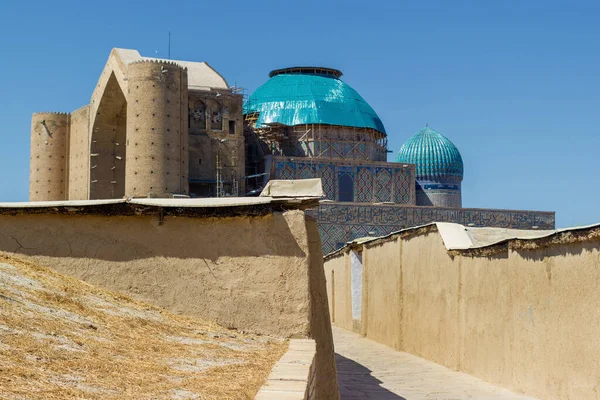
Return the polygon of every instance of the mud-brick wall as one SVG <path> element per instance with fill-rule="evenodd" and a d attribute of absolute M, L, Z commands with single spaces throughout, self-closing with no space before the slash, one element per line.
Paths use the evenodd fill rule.
<path fill-rule="evenodd" d="M 317 375 L 316 390 L 320 399 L 339 399 L 333 355 L 333 344 L 327 302 L 321 245 L 315 220 L 298 210 L 256 217 L 195 218 L 178 216 L 138 216 L 120 216 L 36 214 L 0 215 L 0 250 L 19 253 L 33 258 L 37 262 L 96 285 L 123 292 L 178 313 L 193 315 L 230 327 L 268 334 L 299 338 L 312 337 L 317 345 Z"/>
<path fill-rule="evenodd" d="M 69 191 L 68 200 L 85 200 L 89 198 L 90 165 L 90 144 L 89 113 L 90 107 L 87 105 L 71 113 L 70 130 L 69 157 Z"/>
<path fill-rule="evenodd" d="M 128 68 L 127 129 L 127 148 L 125 180 L 125 194 L 129 197 L 168 197 L 173 194 L 188 195 L 188 95 L 187 70 L 173 63 L 167 62 L 144 61 L 130 64 Z"/>
<path fill-rule="evenodd" d="M 242 111 L 243 95 L 231 93 L 229 90 L 189 91 L 189 93 L 189 174 L 190 182 L 194 185 L 200 183 L 208 184 L 214 194 L 216 183 L 216 176 L 217 154 L 222 168 L 222 179 L 224 183 L 224 189 L 226 193 L 232 193 L 232 179 L 238 180 L 238 194 L 242 195 L 245 189 L 244 182 L 241 178 L 245 175 L 245 154 Z M 202 196 L 208 195 L 206 187 L 194 187 L 195 191 L 191 194 Z"/>
<path fill-rule="evenodd" d="M 549 241 L 511 241 L 507 247 L 495 247 L 478 254 L 456 251 L 451 254 L 445 248 L 441 237 L 436 230 L 378 241 L 359 246 L 363 253 L 362 332 L 366 337 L 508 388 L 537 398 L 553 400 L 599 400 L 598 390 L 600 340 L 598 336 L 600 321 L 600 229 L 595 228 L 576 235 L 569 233 Z M 332 319 L 342 327 L 352 326 L 348 319 L 349 263 L 340 262 L 349 256 L 343 253 L 328 258 L 325 264 L 328 292 L 331 297 Z M 330 282 L 332 271 L 336 282 Z M 340 284 L 339 278 L 348 280 Z"/>
<path fill-rule="evenodd" d="M 33 113 L 31 127 L 30 164 L 30 178 L 29 201 L 51 201 L 68 199 L 68 157 L 70 114 L 48 112 L 50 113 Z"/>

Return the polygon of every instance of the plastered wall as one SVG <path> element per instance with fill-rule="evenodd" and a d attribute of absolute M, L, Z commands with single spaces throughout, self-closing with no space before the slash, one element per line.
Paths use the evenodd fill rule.
<path fill-rule="evenodd" d="M 367 297 L 363 304 L 362 320 L 363 320 L 361 333 L 376 341 L 383 343 L 395 349 L 400 349 L 402 323 L 401 325 L 402 313 L 400 290 L 402 283 L 401 269 L 396 267 L 397 259 L 400 253 L 400 244 L 396 241 L 389 246 L 380 246 L 372 248 L 367 252 L 363 252 L 363 266 L 364 270 L 363 285 L 363 291 Z M 370 260 L 381 260 L 376 262 Z"/>
<path fill-rule="evenodd" d="M 600 324 L 600 242 L 594 241 L 557 244 L 532 250 L 510 249 L 483 256 L 448 254 L 438 233 L 434 231 L 404 238 L 397 238 L 363 246 L 363 308 L 362 335 L 397 349 L 406 351 L 510 389 L 543 399 L 560 400 L 598 400 L 600 396 L 596 390 L 600 368 L 600 341 L 597 337 Z M 349 305 L 347 284 L 338 280 L 350 280 L 344 271 L 350 267 L 343 262 L 349 255 L 343 254 L 326 260 L 325 267 L 333 323 L 347 329 L 353 329 L 346 309 Z M 335 277 L 335 294 L 330 279 L 332 271 Z"/>
<path fill-rule="evenodd" d="M 324 266 L 327 283 L 328 302 L 332 320 L 336 325 L 348 330 L 353 330 L 352 313 L 351 282 L 350 264 L 349 255 L 347 254 L 334 258 L 327 261 Z"/>
<path fill-rule="evenodd" d="M 31 256 L 36 262 L 97 285 L 123 292 L 178 313 L 193 315 L 233 328 L 297 338 L 310 337 L 317 342 L 317 399 L 339 399 L 333 355 L 333 343 L 327 301 L 320 239 L 315 221 L 298 210 L 259 217 L 199 218 L 166 216 L 161 222 L 158 216 L 117 216 L 40 214 L 34 215 L 0 215 L 0 250 Z"/>
<path fill-rule="evenodd" d="M 600 325 L 600 293 L 597 288 L 600 277 L 600 242 L 570 243 L 533 251 L 523 250 L 510 250 L 507 258 L 500 255 L 478 262 L 472 258 L 461 257 L 461 282 L 477 281 L 479 285 L 462 285 L 460 306 L 464 320 L 461 325 L 462 349 L 461 369 L 490 381 L 499 383 L 545 399 L 599 399 L 598 386 L 600 343 L 597 330 Z"/>
<path fill-rule="evenodd" d="M 454 369 L 458 358 L 457 336 L 458 300 L 459 283 L 458 278 L 458 269 L 453 260 L 447 256 L 441 237 L 436 233 L 431 233 L 413 237 L 402 241 L 401 272 L 403 276 L 402 293 L 403 303 L 402 324 L 404 328 L 402 341 L 404 350 L 450 367 Z M 399 264 L 389 263 L 388 267 L 397 268 Z"/>

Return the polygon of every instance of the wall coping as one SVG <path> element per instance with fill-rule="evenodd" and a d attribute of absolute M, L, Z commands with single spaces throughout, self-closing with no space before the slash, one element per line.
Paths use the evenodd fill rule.
<path fill-rule="evenodd" d="M 324 256 L 325 261 L 342 256 L 350 251 L 381 244 L 395 240 L 399 237 L 405 239 L 430 233 L 436 230 L 440 235 L 447 250 L 451 255 L 476 256 L 487 256 L 510 249 L 517 250 L 533 250 L 541 248 L 570 243 L 591 241 L 600 239 L 600 223 L 590 225 L 552 230 L 522 230 L 498 228 L 476 228 L 466 227 L 460 224 L 441 222 L 435 222 L 428 224 L 404 229 L 379 237 L 358 238 L 348 243 L 343 247 Z M 480 240 L 474 240 L 473 233 L 478 232 Z M 488 239 L 481 238 L 490 232 Z"/>
<path fill-rule="evenodd" d="M 249 216 L 266 215 L 274 212 L 291 210 L 295 209 L 302 210 L 318 206 L 319 197 L 236 197 L 214 198 L 146 198 L 98 200 L 24 202 L 0 202 L 0 215 L 48 214 L 79 215 L 156 215 L 167 216 L 172 215 L 194 217 L 208 217 Z"/>
<path fill-rule="evenodd" d="M 255 400 L 303 400 L 308 397 L 316 350 L 315 340 L 309 339 L 291 339 L 288 350 L 275 365 L 271 371 L 266 381 L 256 395 Z"/>

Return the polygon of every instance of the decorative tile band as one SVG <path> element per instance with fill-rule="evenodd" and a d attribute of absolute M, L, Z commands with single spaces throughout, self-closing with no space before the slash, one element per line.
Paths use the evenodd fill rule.
<path fill-rule="evenodd" d="M 455 222 L 466 226 L 485 227 L 499 227 L 517 229 L 538 229 L 543 230 L 555 228 L 555 212 L 508 210 L 425 207 L 396 205 L 353 204 L 335 203 L 323 203 L 317 210 L 311 210 L 307 212 L 316 218 L 319 226 L 324 254 L 331 252 L 338 248 L 343 247 L 347 242 L 360 237 L 385 235 L 404 228 L 426 224 L 432 222 Z"/>

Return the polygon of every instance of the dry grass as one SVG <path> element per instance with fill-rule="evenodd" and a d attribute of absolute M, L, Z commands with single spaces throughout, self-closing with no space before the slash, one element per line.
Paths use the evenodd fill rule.
<path fill-rule="evenodd" d="M 201 320 L 175 315 L 116 293 L 96 288 L 78 280 L 60 275 L 45 268 L 0 252 L 0 399 L 124 399 L 252 399 L 274 365 L 287 348 L 287 342 L 281 339 L 241 334 Z"/>

